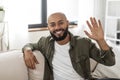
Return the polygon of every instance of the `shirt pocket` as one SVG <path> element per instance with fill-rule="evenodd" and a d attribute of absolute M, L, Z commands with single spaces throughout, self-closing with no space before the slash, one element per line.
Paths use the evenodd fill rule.
<path fill-rule="evenodd" d="M 90 74 L 90 64 L 89 57 L 88 57 L 84 55 L 81 56 L 80 55 L 76 61 L 77 63 L 81 68 L 81 72 L 82 71 L 85 78 L 88 78 Z"/>
<path fill-rule="evenodd" d="M 83 72 L 84 72 L 84 69 L 86 65 L 86 56 L 78 56 L 78 58 L 76 58 L 76 62 L 79 67 L 80 67 Z"/>

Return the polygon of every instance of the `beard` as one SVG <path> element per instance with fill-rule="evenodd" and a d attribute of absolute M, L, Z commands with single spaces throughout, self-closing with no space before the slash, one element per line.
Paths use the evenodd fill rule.
<path fill-rule="evenodd" d="M 54 40 L 56 41 L 60 41 L 64 40 L 67 36 L 68 32 L 68 27 L 65 29 L 61 29 L 53 31 L 53 34 L 51 31 L 50 33 Z M 56 32 L 57 31 L 63 31 L 64 32 L 62 36 L 57 37 L 54 35 Z"/>

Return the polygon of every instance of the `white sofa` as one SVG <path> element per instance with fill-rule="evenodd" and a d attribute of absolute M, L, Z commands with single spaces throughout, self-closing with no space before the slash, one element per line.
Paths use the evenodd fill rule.
<path fill-rule="evenodd" d="M 40 52 L 38 51 L 34 51 L 34 53 L 36 57 L 39 62 L 40 63 L 36 65 L 36 69 L 34 70 L 28 69 L 25 64 L 23 58 L 23 52 L 22 54 L 21 50 L 11 50 L 13 51 L 9 51 L 0 53 L 0 80 L 43 80 L 44 68 L 44 58 Z M 113 48 L 114 53 L 115 51 L 116 57 L 116 63 L 115 65 L 111 67 L 105 66 L 101 64 L 98 64 L 95 70 L 92 74 L 94 77 L 101 78 L 119 78 L 120 80 L 120 63 L 119 65 L 120 59 L 120 46 L 118 46 L 118 47 L 113 44 L 112 45 L 109 41 L 109 43 Z M 92 59 L 91 62 L 91 70 L 95 67 L 96 63 L 96 61 L 95 63 Z"/>
<path fill-rule="evenodd" d="M 36 65 L 36 69 L 35 70 L 29 69 L 27 68 L 24 62 L 23 57 L 23 52 L 22 54 L 21 50 L 10 50 L 12 51 L 2 52 L 0 54 L 0 80 L 43 80 L 44 68 L 44 58 L 40 52 L 38 51 L 34 51 L 34 54 L 39 62 L 40 63 Z M 91 59 L 91 70 L 93 69 L 96 64 L 96 63 L 95 61 Z"/>
<path fill-rule="evenodd" d="M 25 64 L 23 58 L 23 52 L 22 54 L 21 50 L 11 50 L 13 51 L 1 52 L 0 55 L 0 80 L 43 80 L 44 68 L 44 59 L 42 55 L 39 51 L 35 51 L 34 53 L 37 58 L 39 62 L 40 63 L 36 65 L 36 69 L 34 70 L 28 69 Z"/>

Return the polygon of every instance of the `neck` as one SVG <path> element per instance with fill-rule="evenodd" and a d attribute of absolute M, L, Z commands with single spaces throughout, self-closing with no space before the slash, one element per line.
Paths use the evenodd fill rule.
<path fill-rule="evenodd" d="M 68 33 L 67 36 L 64 40 L 60 41 L 57 41 L 58 44 L 63 45 L 69 42 L 70 40 L 70 35 Z"/>

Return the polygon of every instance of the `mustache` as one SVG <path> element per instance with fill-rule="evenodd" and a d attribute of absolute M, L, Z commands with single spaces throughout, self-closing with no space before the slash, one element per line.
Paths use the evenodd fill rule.
<path fill-rule="evenodd" d="M 58 31 L 65 31 L 65 29 L 58 29 L 52 32 L 55 33 Z"/>

